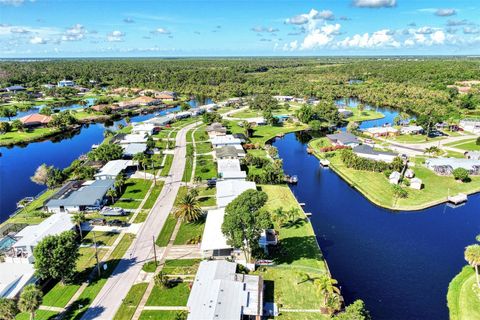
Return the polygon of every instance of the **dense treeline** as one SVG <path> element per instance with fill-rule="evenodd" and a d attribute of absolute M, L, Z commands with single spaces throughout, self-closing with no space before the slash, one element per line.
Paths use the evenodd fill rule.
<path fill-rule="evenodd" d="M 425 114 L 429 116 L 433 113 L 440 116 L 451 117 L 460 117 L 459 111 L 477 109 L 480 102 L 480 89 L 474 88 L 469 101 L 447 86 L 461 80 L 480 80 L 480 59 L 474 59 L 383 59 L 323 58 L 319 59 L 307 58 L 239 58 L 235 59 L 134 59 L 61 60 L 24 62 L 0 62 L 0 86 L 20 84 L 35 88 L 47 83 L 54 83 L 63 78 L 74 79 L 79 85 L 90 86 L 89 80 L 95 80 L 99 86 L 117 87 L 122 86 L 173 90 L 186 95 L 195 95 L 211 97 L 216 99 L 265 93 L 269 94 L 292 95 L 300 97 L 315 97 L 332 102 L 334 98 L 354 96 L 373 105 L 394 107 L 417 115 Z M 351 79 L 363 80 L 357 84 L 348 84 Z"/>

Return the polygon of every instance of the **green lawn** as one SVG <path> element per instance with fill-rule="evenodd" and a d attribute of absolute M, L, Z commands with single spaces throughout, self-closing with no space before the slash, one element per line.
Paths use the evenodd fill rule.
<path fill-rule="evenodd" d="M 189 130 L 188 131 L 186 134 L 186 142 L 191 143 L 193 140 L 193 131 L 196 129 L 194 128 L 193 128 Z"/>
<path fill-rule="evenodd" d="M 261 149 L 250 149 L 246 151 L 248 152 L 247 153 L 252 155 L 256 157 L 260 157 L 265 158 L 267 157 L 267 152 L 265 150 Z"/>
<path fill-rule="evenodd" d="M 99 231 L 95 232 L 95 238 L 98 246 L 111 246 L 118 237 L 120 233 L 114 232 L 97 232 Z M 92 232 L 88 232 L 84 237 L 82 243 L 87 244 L 93 244 L 94 242 L 94 233 Z"/>
<path fill-rule="evenodd" d="M 201 259 L 179 259 L 175 260 L 166 260 L 162 270 L 165 274 L 170 275 L 195 275 L 199 266 Z"/>
<path fill-rule="evenodd" d="M 253 135 L 249 140 L 253 143 L 258 143 L 263 146 L 267 141 L 279 134 L 302 130 L 306 129 L 307 126 L 300 124 L 294 124 L 284 123 L 283 125 L 275 126 L 270 126 L 268 125 L 255 127 Z M 237 121 L 230 121 L 226 124 L 228 129 L 232 134 L 237 133 L 244 133 L 244 129 L 238 125 Z"/>
<path fill-rule="evenodd" d="M 211 155 L 202 155 L 196 157 L 195 177 L 199 177 L 201 180 L 205 180 L 217 177 L 217 168 L 216 164 L 213 160 L 213 156 Z"/>
<path fill-rule="evenodd" d="M 150 310 L 146 310 L 141 312 L 140 320 L 173 320 L 182 319 L 177 317 L 178 316 L 176 315 L 180 313 L 180 311 L 162 311 Z"/>
<path fill-rule="evenodd" d="M 145 205 L 141 208 L 144 209 L 152 209 L 164 185 L 164 181 L 157 181 L 157 184 L 153 187 L 151 192 L 144 204 Z"/>
<path fill-rule="evenodd" d="M 477 145 L 476 143 L 476 139 L 464 139 L 466 140 L 454 141 L 456 142 L 447 143 L 446 146 L 449 146 L 468 151 L 479 151 L 480 149 L 480 145 Z"/>
<path fill-rule="evenodd" d="M 203 142 L 201 143 L 196 143 L 196 153 L 199 154 L 203 154 L 211 152 L 213 150 L 212 146 L 210 142 Z"/>
<path fill-rule="evenodd" d="M 122 198 L 135 199 L 139 200 L 143 200 L 143 199 L 148 191 L 153 181 L 141 179 L 128 179 L 126 182 L 125 186 L 125 190 L 121 197 Z"/>
<path fill-rule="evenodd" d="M 263 115 L 262 111 L 257 110 L 253 110 L 249 108 L 248 109 L 236 112 L 229 115 L 233 118 L 243 118 L 241 119 L 260 117 Z M 295 113 L 293 112 L 298 108 L 291 108 L 287 110 L 288 109 L 282 108 L 277 109 L 273 110 L 273 114 L 276 115 L 287 115 Z"/>
<path fill-rule="evenodd" d="M 115 315 L 114 320 L 130 320 L 134 314 L 139 303 L 148 286 L 148 283 L 139 283 L 132 286 L 127 294 L 128 295 L 124 298 L 120 307 Z"/>
<path fill-rule="evenodd" d="M 171 167 L 174 157 L 172 154 L 167 154 L 166 157 L 165 162 L 160 174 L 162 176 L 168 176 L 168 175 L 170 171 Z"/>
<path fill-rule="evenodd" d="M 58 313 L 58 312 L 42 310 L 38 310 L 35 315 L 35 320 L 51 320 L 55 319 L 55 318 Z M 14 318 L 17 320 L 28 320 L 30 319 L 30 315 L 27 313 L 20 313 Z"/>
<path fill-rule="evenodd" d="M 207 141 L 209 138 L 207 133 L 205 130 L 206 126 L 200 126 L 194 133 L 195 142 Z"/>
<path fill-rule="evenodd" d="M 118 200 L 111 206 L 116 207 L 120 207 L 120 208 L 133 210 L 138 208 L 140 206 L 141 202 L 141 200 L 130 199 L 127 199 L 123 200 Z"/>
<path fill-rule="evenodd" d="M 442 140 L 446 138 L 446 137 L 441 136 L 439 137 L 429 138 L 428 139 L 426 135 L 416 134 L 418 135 L 401 135 L 393 137 L 388 138 L 389 141 L 393 141 L 403 143 L 410 143 L 414 144 L 417 143 L 430 142 Z"/>
<path fill-rule="evenodd" d="M 174 241 L 174 245 L 194 244 L 193 240 L 194 241 L 199 242 L 202 236 L 205 225 L 204 219 L 194 222 L 189 223 L 184 221 L 182 222 L 178 232 Z"/>
<path fill-rule="evenodd" d="M 380 119 L 386 117 L 381 113 L 374 110 L 363 110 L 362 112 L 357 108 L 346 108 L 349 110 L 353 112 L 353 116 L 350 117 L 345 120 L 352 121 L 360 122 L 363 121 Z"/>
<path fill-rule="evenodd" d="M 5 145 L 11 145 L 24 142 L 29 142 L 45 138 L 57 134 L 62 130 L 55 128 L 37 128 L 37 129 L 26 131 L 13 131 L 6 133 L 0 135 L 0 146 Z"/>
<path fill-rule="evenodd" d="M 186 162 L 184 172 L 182 179 L 183 182 L 189 182 L 191 178 L 193 166 L 193 162 L 194 160 L 193 156 L 187 156 L 186 158 Z"/>
<path fill-rule="evenodd" d="M 146 306 L 185 306 L 187 302 L 190 291 L 188 283 L 179 283 L 171 288 L 165 288 L 155 285 L 147 301 Z"/>
<path fill-rule="evenodd" d="M 161 231 L 159 235 L 156 240 L 156 244 L 161 247 L 163 247 L 167 246 L 170 239 L 174 230 L 177 220 L 172 214 L 169 214 Z"/>
<path fill-rule="evenodd" d="M 154 261 L 147 261 L 149 262 L 144 263 L 142 267 L 142 270 L 146 272 L 152 273 L 155 272 L 155 271 L 157 267 L 157 263 Z"/>
<path fill-rule="evenodd" d="M 476 284 L 474 267 L 465 266 L 462 270 L 450 283 L 448 290 L 447 299 L 449 310 L 451 320 L 469 320 L 480 319 L 480 288 L 478 288 Z"/>

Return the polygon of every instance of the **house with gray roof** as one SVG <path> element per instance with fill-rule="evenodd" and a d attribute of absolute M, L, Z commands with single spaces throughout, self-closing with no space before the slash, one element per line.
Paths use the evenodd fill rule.
<path fill-rule="evenodd" d="M 356 146 L 352 149 L 355 154 L 360 157 L 369 159 L 377 161 L 383 161 L 389 163 L 393 162 L 394 158 L 398 156 L 396 153 L 384 151 L 375 150 L 374 148 L 368 145 L 359 145 L 357 146 Z"/>
<path fill-rule="evenodd" d="M 261 276 L 236 273 L 237 264 L 235 263 L 222 260 L 214 261 L 205 261 L 200 263 L 197 273 L 195 277 L 187 304 L 188 312 L 187 320 L 196 320 L 223 319 L 228 320 L 255 319 L 260 319 L 263 314 L 263 280 Z"/>
<path fill-rule="evenodd" d="M 245 153 L 244 149 L 239 145 L 232 145 L 234 146 L 229 145 L 231 146 L 226 146 L 220 147 L 215 149 L 215 154 L 217 159 L 237 159 L 244 158 L 246 154 Z"/>
<path fill-rule="evenodd" d="M 67 188 L 63 188 L 46 203 L 45 206 L 46 211 L 55 213 L 62 212 L 73 212 L 89 210 L 100 210 L 107 201 L 106 195 L 109 190 L 114 188 L 115 179 L 106 179 L 104 180 L 97 180 L 84 182 L 82 185 L 74 184 Z"/>
<path fill-rule="evenodd" d="M 471 159 L 453 158 L 430 158 L 425 161 L 425 165 L 436 173 L 440 175 L 451 175 L 455 169 L 459 168 L 463 168 L 467 170 L 470 175 L 480 175 L 480 160 Z"/>
<path fill-rule="evenodd" d="M 345 146 L 352 147 L 352 148 L 359 145 L 361 143 L 360 142 L 356 136 L 348 132 L 339 132 L 341 133 L 329 134 L 325 136 L 335 145 Z"/>

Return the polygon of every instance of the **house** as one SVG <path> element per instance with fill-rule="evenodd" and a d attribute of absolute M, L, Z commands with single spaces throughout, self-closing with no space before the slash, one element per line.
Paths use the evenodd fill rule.
<path fill-rule="evenodd" d="M 213 103 L 204 105 L 198 107 L 198 109 L 205 110 L 205 112 L 211 112 L 217 109 L 218 107 L 219 106 L 215 103 Z"/>
<path fill-rule="evenodd" d="M 109 108 L 113 110 L 112 106 L 111 106 L 107 104 L 101 104 L 97 105 L 94 105 L 90 107 L 93 110 L 98 112 L 102 112 L 104 109 Z"/>
<path fill-rule="evenodd" d="M 123 152 L 123 156 L 127 158 L 133 158 L 136 154 L 141 153 L 145 153 L 147 149 L 147 147 L 146 143 L 131 143 L 127 144 L 123 144 L 121 145 L 124 151 Z"/>
<path fill-rule="evenodd" d="M 421 190 L 423 185 L 423 183 L 421 179 L 417 178 L 414 178 L 410 180 L 410 188 L 418 190 Z"/>
<path fill-rule="evenodd" d="M 242 143 L 245 143 L 247 140 L 247 136 L 246 138 L 245 134 L 241 133 L 234 133 L 233 136 L 235 138 L 240 139 Z"/>
<path fill-rule="evenodd" d="M 247 122 L 258 126 L 265 125 L 266 125 L 266 121 L 264 117 L 255 117 L 251 118 L 245 119 Z"/>
<path fill-rule="evenodd" d="M 128 103 L 132 105 L 141 106 L 148 106 L 157 105 L 161 103 L 161 100 L 147 96 L 140 96 L 129 101 Z"/>
<path fill-rule="evenodd" d="M 182 111 L 184 112 L 180 112 L 174 113 L 174 119 L 178 120 L 179 119 L 183 119 L 191 117 L 191 112 L 187 111 Z"/>
<path fill-rule="evenodd" d="M 131 133 L 134 134 L 152 135 L 153 134 L 157 131 L 157 127 L 154 124 L 150 123 L 132 123 L 132 128 Z"/>
<path fill-rule="evenodd" d="M 431 170 L 440 175 L 451 175 L 456 168 L 463 168 L 467 170 L 470 175 L 480 175 L 480 160 L 471 159 L 453 158 L 430 158 L 425 161 L 425 165 Z"/>
<path fill-rule="evenodd" d="M 276 119 L 278 123 L 283 123 L 291 118 L 290 117 L 289 115 L 274 115 L 273 117 Z"/>
<path fill-rule="evenodd" d="M 339 133 L 326 135 L 326 136 L 332 143 L 333 144 L 339 146 L 343 146 L 354 147 L 360 145 L 360 142 L 356 136 L 350 133 L 346 132 L 341 132 Z"/>
<path fill-rule="evenodd" d="M 256 190 L 256 186 L 255 182 L 236 180 L 229 179 L 229 180 L 218 181 L 216 185 L 216 192 L 217 206 L 220 208 L 226 206 L 238 196 L 242 193 L 247 190 Z"/>
<path fill-rule="evenodd" d="M 464 154 L 467 159 L 480 160 L 480 151 L 468 151 L 464 153 Z"/>
<path fill-rule="evenodd" d="M 472 132 L 472 133 L 476 134 L 480 134 L 480 119 L 464 119 L 459 122 L 459 127 L 466 131 Z"/>
<path fill-rule="evenodd" d="M 401 178 L 401 174 L 399 172 L 395 171 L 391 173 L 389 177 L 389 183 L 393 184 L 398 185 Z"/>
<path fill-rule="evenodd" d="M 244 158 L 246 154 L 241 145 L 230 145 L 221 147 L 215 149 L 215 155 L 217 159 L 237 159 Z"/>
<path fill-rule="evenodd" d="M 106 179 L 102 180 L 87 181 L 80 185 L 74 185 L 65 188 L 61 188 L 45 205 L 46 211 L 55 213 L 62 212 L 72 212 L 90 210 L 100 210 L 107 201 L 106 199 L 108 190 L 114 189 L 114 179 Z"/>
<path fill-rule="evenodd" d="M 123 144 L 140 143 L 146 143 L 147 139 L 147 137 L 143 134 L 127 134 L 121 137 L 121 140 L 118 141 L 119 144 Z"/>
<path fill-rule="evenodd" d="M 241 162 L 237 159 L 218 159 L 217 162 L 218 169 L 217 169 L 219 176 L 225 180 L 232 179 L 236 179 L 245 180 L 246 176 L 246 172 L 241 170 L 240 163 Z"/>
<path fill-rule="evenodd" d="M 176 100 L 178 96 L 176 92 L 168 91 L 161 91 L 163 92 L 159 92 L 156 96 L 156 98 L 164 100 Z"/>
<path fill-rule="evenodd" d="M 63 80 L 62 80 L 57 83 L 57 87 L 73 87 L 75 86 L 75 82 L 71 80 L 67 80 L 65 79 Z"/>
<path fill-rule="evenodd" d="M 411 169 L 407 169 L 404 174 L 405 177 L 409 179 L 410 179 L 414 178 L 415 174 L 413 170 Z"/>
<path fill-rule="evenodd" d="M 210 139 L 210 141 L 212 144 L 214 148 L 216 148 L 231 145 L 241 145 L 241 140 L 233 137 L 232 135 L 226 135 L 222 136 L 216 136 Z"/>
<path fill-rule="evenodd" d="M 385 137 L 394 136 L 398 135 L 398 130 L 392 127 L 387 126 L 385 127 L 374 127 L 368 128 L 364 130 L 364 134 L 371 137 Z"/>
<path fill-rule="evenodd" d="M 14 263 L 4 262 L 0 264 L 0 298 L 4 298 L 13 299 L 17 297 L 21 292 L 25 286 L 31 283 L 35 282 L 34 272 L 35 272 L 33 264 L 29 263 Z"/>
<path fill-rule="evenodd" d="M 227 131 L 227 130 L 221 123 L 215 122 L 208 126 L 207 126 L 205 130 L 210 138 L 212 138 L 218 136 L 225 136 Z"/>
<path fill-rule="evenodd" d="M 221 230 L 224 219 L 225 212 L 225 208 L 221 208 L 217 209 L 211 210 L 208 211 L 201 243 L 200 249 L 202 257 L 206 258 L 213 257 L 218 257 L 222 258 L 231 257 L 233 248 L 227 244 L 227 240 Z"/>
<path fill-rule="evenodd" d="M 273 96 L 274 99 L 280 102 L 289 102 L 294 100 L 294 97 L 292 96 L 284 96 L 278 95 L 280 96 Z"/>
<path fill-rule="evenodd" d="M 404 126 L 400 128 L 400 133 L 403 134 L 407 134 L 411 135 L 422 134 L 424 131 L 423 127 L 415 125 L 410 125 L 408 126 Z"/>
<path fill-rule="evenodd" d="M 27 90 L 26 89 L 26 88 L 20 85 L 11 85 L 13 86 L 6 87 L 5 90 L 6 91 L 8 92 L 15 93 L 23 91 Z"/>
<path fill-rule="evenodd" d="M 352 149 L 355 154 L 360 157 L 369 159 L 377 161 L 383 161 L 389 163 L 393 162 L 393 161 L 398 155 L 395 153 L 383 151 L 379 151 L 368 145 L 360 145 L 356 146 Z"/>
<path fill-rule="evenodd" d="M 129 167 L 133 167 L 134 165 L 132 161 L 130 160 L 115 160 L 107 162 L 102 168 L 101 168 L 99 172 L 94 175 L 95 179 L 98 180 L 112 179 L 115 180 L 118 175 Z"/>
<path fill-rule="evenodd" d="M 187 304 L 188 313 L 187 320 L 211 320 L 224 319 L 232 320 L 261 319 L 263 314 L 263 280 L 261 276 L 236 273 L 237 265 L 236 263 L 225 261 L 202 261 L 199 266 L 197 273 L 193 282 L 192 287 Z"/>
<path fill-rule="evenodd" d="M 153 125 L 158 127 L 165 126 L 168 124 L 170 124 L 174 119 L 174 115 L 172 114 L 166 114 L 168 115 L 157 117 L 155 117 L 148 120 L 144 121 L 144 123 L 148 123 L 153 124 Z"/>
<path fill-rule="evenodd" d="M 38 114 L 31 114 L 23 117 L 19 119 L 22 123 L 24 127 L 31 127 L 46 126 L 52 119 L 52 117 L 45 115 L 40 114 L 36 113 Z"/>

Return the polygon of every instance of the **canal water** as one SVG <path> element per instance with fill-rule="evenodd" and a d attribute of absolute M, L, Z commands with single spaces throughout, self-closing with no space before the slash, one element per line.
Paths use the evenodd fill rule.
<path fill-rule="evenodd" d="M 321 247 L 334 277 L 338 280 L 347 304 L 357 299 L 364 300 L 374 319 L 405 320 L 412 319 L 435 320 L 448 319 L 446 296 L 449 282 L 461 269 L 466 263 L 463 257 L 464 247 L 475 242 L 475 236 L 480 233 L 480 195 L 470 196 L 466 206 L 454 209 L 441 205 L 425 210 L 413 212 L 394 212 L 377 207 L 346 183 L 331 170 L 321 168 L 317 159 L 306 152 L 306 141 L 298 134 L 291 133 L 274 142 L 283 161 L 286 174 L 298 175 L 299 183 L 291 188 L 299 202 L 305 202 L 305 212 L 312 212 L 311 221 Z"/>

